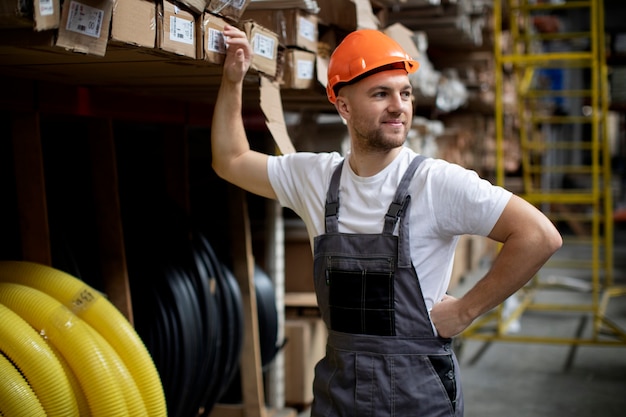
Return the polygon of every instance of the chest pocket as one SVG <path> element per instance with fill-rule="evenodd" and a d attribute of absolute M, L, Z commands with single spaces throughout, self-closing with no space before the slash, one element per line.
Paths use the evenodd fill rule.
<path fill-rule="evenodd" d="M 396 261 L 395 257 L 368 258 L 340 256 L 329 256 L 327 260 L 326 277 L 329 293 L 329 304 L 331 329 L 342 332 L 357 334 L 395 336 L 394 283 Z"/>

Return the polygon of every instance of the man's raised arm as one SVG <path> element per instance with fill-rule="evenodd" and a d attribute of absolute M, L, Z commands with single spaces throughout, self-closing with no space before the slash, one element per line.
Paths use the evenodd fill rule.
<path fill-rule="evenodd" d="M 224 64 L 222 79 L 215 105 L 212 123 L 211 139 L 212 149 L 212 166 L 218 176 L 250 192 L 269 198 L 277 198 L 268 179 L 267 166 L 268 155 L 251 150 L 249 145 L 242 118 L 242 106 L 243 80 L 249 68 L 252 57 L 252 50 L 244 32 L 232 26 L 225 26 L 224 35 L 227 48 L 227 52 Z"/>

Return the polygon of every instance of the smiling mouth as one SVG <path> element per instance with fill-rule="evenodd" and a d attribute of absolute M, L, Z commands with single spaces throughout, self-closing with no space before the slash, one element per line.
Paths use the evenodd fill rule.
<path fill-rule="evenodd" d="M 395 126 L 399 127 L 400 126 L 404 126 L 404 122 L 397 120 L 388 120 L 383 122 L 384 125 Z"/>

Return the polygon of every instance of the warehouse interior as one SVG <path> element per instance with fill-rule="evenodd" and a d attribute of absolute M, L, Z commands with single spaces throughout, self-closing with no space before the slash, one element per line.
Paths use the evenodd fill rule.
<path fill-rule="evenodd" d="M 395 38 L 421 65 L 411 79 L 414 98 L 414 124 L 405 144 L 420 153 L 459 164 L 531 201 L 553 221 L 564 238 L 564 246 L 524 289 L 478 321 L 454 341 L 463 379 L 467 417 L 621 416 L 626 406 L 626 185 L 626 32 L 621 0 L 37 0 L 0 0 L 0 74 L 5 82 L 0 101 L 0 297 L 0 370 L 22 391 L 0 391 L 0 416 L 9 402 L 26 416 L 26 405 L 60 415 L 95 415 L 94 407 L 123 415 L 213 416 L 309 416 L 314 365 L 324 355 L 326 330 L 317 310 L 313 287 L 311 246 L 302 220 L 273 201 L 250 195 L 218 178 L 211 168 L 210 131 L 224 53 L 219 35 L 225 24 L 235 24 L 266 48 L 257 52 L 244 91 L 244 123 L 252 147 L 272 154 L 305 151 L 344 151 L 348 131 L 324 93 L 329 55 L 346 34 L 360 28 L 378 29 Z M 482 276 L 499 248 L 483 237 L 463 236 L 457 248 L 449 293 L 461 296 Z M 62 384 L 52 385 L 40 369 L 53 369 Z M 29 344 L 52 362 L 38 365 Z M 115 365 L 98 363 L 93 359 L 99 351 Z M 61 399 L 51 398 L 50 391 L 66 392 Z M 84 350 L 76 344 L 94 339 Z"/>

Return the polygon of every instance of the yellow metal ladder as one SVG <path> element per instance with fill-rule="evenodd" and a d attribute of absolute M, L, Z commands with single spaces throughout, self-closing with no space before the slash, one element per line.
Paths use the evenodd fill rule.
<path fill-rule="evenodd" d="M 494 0 L 494 4 L 496 168 L 496 183 L 511 189 L 543 211 L 551 220 L 564 229 L 564 248 L 568 247 L 569 257 L 565 259 L 556 255 L 529 284 L 516 295 L 518 301 L 514 309 L 499 308 L 479 319 L 463 334 L 463 338 L 471 339 L 576 344 L 626 344 L 626 332 L 606 316 L 607 305 L 613 297 L 626 295 L 626 289 L 614 285 L 613 268 L 613 209 L 607 119 L 609 101 L 607 68 L 605 56 L 604 15 L 603 1 Z M 577 313 L 594 320 L 591 332 L 582 332 L 572 337 L 514 334 L 509 328 L 528 310 Z M 541 297 L 540 292 L 564 288 L 590 295 L 588 302 L 555 302 L 557 297 Z M 505 150 L 519 149 L 521 161 L 517 177 L 504 170 Z M 543 271 L 551 268 L 573 271 L 571 276 L 543 276 Z M 544 30 L 546 22 L 560 23 L 555 30 Z M 517 178 L 517 189 L 511 180 Z"/>

